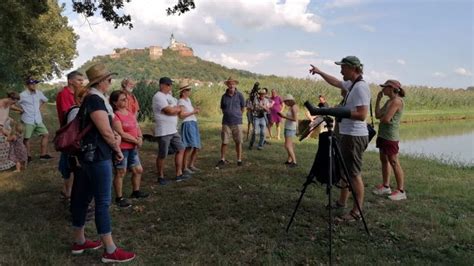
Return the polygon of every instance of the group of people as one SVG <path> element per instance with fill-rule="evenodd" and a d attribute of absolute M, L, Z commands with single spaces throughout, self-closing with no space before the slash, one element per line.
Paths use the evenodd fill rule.
<path fill-rule="evenodd" d="M 39 160 L 49 160 L 53 158 L 48 152 L 48 146 L 49 134 L 47 129 L 43 122 L 42 113 L 41 114 L 42 107 L 48 100 L 41 91 L 37 89 L 38 80 L 28 77 L 25 82 L 26 89 L 19 94 L 16 92 L 8 92 L 6 98 L 0 99 L 0 171 L 9 169 L 15 166 L 15 171 L 18 172 L 27 167 L 27 164 L 33 160 L 30 143 L 30 139 L 35 136 L 41 136 L 40 153 Z M 15 121 L 10 115 L 11 110 L 15 111 L 21 114 L 20 121 Z"/>
<path fill-rule="evenodd" d="M 129 197 L 137 199 L 145 198 L 150 195 L 140 189 L 143 168 L 140 161 L 139 152 L 144 137 L 137 121 L 140 105 L 133 93 L 134 83 L 132 79 L 123 79 L 120 89 L 109 94 L 114 73 L 108 71 L 104 64 L 95 64 L 86 71 L 88 84 L 83 86 L 85 76 L 76 70 L 67 75 L 68 85 L 59 92 L 56 99 L 58 119 L 62 127 L 77 117 L 81 120 L 81 129 L 91 126 L 82 140 L 81 153 L 74 155 L 62 153 L 58 168 L 64 180 L 62 193 L 65 198 L 70 198 L 73 229 L 72 254 L 80 254 L 89 249 L 105 248 L 102 258 L 102 262 L 125 262 L 135 258 L 135 254 L 116 247 L 112 237 L 109 207 L 111 203 L 113 186 L 115 193 L 115 202 L 120 207 L 129 207 L 133 203 L 123 196 L 123 180 L 127 171 L 131 172 L 132 191 Z M 220 101 L 222 118 L 220 159 L 215 167 L 219 169 L 230 163 L 226 158 L 227 148 L 232 139 L 235 144 L 237 166 L 243 166 L 242 153 L 243 134 L 242 127 L 242 117 L 245 109 L 252 126 L 249 149 L 252 149 L 258 135 L 257 149 L 262 150 L 265 142 L 265 131 L 274 123 L 277 128 L 277 139 L 280 133 L 280 122 L 284 119 L 284 134 L 287 159 L 284 163 L 290 167 L 297 166 L 293 140 L 297 133 L 298 107 L 293 96 L 289 94 L 281 98 L 274 89 L 270 98 L 266 89 L 259 89 L 256 97 L 246 100 L 241 92 L 237 89 L 238 81 L 229 77 L 224 83 L 227 88 Z M 163 76 L 159 81 L 159 90 L 153 97 L 152 106 L 155 122 L 153 141 L 158 143 L 156 162 L 157 180 L 160 185 L 166 185 L 172 180 L 164 175 L 165 158 L 174 153 L 175 181 L 179 182 L 189 179 L 193 173 L 200 171 L 196 165 L 198 152 L 202 148 L 196 115 L 201 111 L 194 107 L 190 98 L 192 89 L 189 84 L 178 84 L 179 100 L 172 96 L 173 80 Z M 340 89 L 345 98 L 340 105 L 351 110 L 351 117 L 340 120 L 338 134 L 342 155 L 351 176 L 346 178 L 352 185 L 357 200 L 362 208 L 364 200 L 364 184 L 362 178 L 362 156 L 368 144 L 368 133 L 365 121 L 370 107 L 370 91 L 367 83 L 362 79 L 363 65 L 357 57 L 349 56 L 335 63 L 341 67 L 342 81 L 311 65 L 310 73 L 320 75 L 326 82 Z M 405 92 L 397 80 L 388 80 L 377 95 L 374 114 L 380 121 L 377 143 L 380 153 L 383 183 L 375 187 L 373 192 L 378 195 L 388 195 L 391 200 L 407 199 L 404 189 L 404 175 L 398 159 L 399 123 L 403 112 Z M 41 92 L 36 89 L 37 80 L 28 79 L 26 83 L 27 89 L 19 95 L 15 93 L 9 93 L 7 98 L 0 100 L 0 146 L 7 138 L 11 147 L 16 147 L 16 142 L 24 144 L 23 156 L 18 148 L 14 155 L 19 158 L 20 166 L 28 161 L 29 150 L 29 139 L 35 134 L 42 136 L 40 159 L 50 159 L 47 150 L 48 131 L 42 122 L 40 108 L 47 100 Z M 94 203 L 95 224 L 101 240 L 86 240 L 84 227 L 92 199 Z M 359 210 L 355 203 L 351 211 L 337 218 L 341 221 L 355 221 L 361 218 Z M 10 108 L 22 112 L 22 123 L 16 123 L 13 130 L 8 115 Z M 349 195 L 348 189 L 342 189 L 340 197 L 331 208 L 345 208 Z M 391 191 L 389 177 L 393 169 L 397 183 L 397 190 Z M 329 107 L 324 97 L 320 95 L 320 108 Z M 384 94 L 389 98 L 381 108 L 381 101 Z M 182 119 L 181 127 L 178 132 L 178 119 Z M 26 128 L 22 135 L 21 124 Z"/>

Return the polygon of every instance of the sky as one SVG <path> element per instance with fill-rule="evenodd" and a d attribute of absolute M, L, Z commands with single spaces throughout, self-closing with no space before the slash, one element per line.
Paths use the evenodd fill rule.
<path fill-rule="evenodd" d="M 255 73 L 304 78 L 319 78 L 308 74 L 311 63 L 333 76 L 340 77 L 340 68 L 333 63 L 349 55 L 358 56 L 364 65 L 364 79 L 372 83 L 382 83 L 388 79 L 397 79 L 404 85 L 420 85 L 433 87 L 466 88 L 474 85 L 474 1 L 468 0 L 266 0 L 195 0 L 196 8 L 180 16 L 166 16 L 166 8 L 175 5 L 178 0 L 133 0 L 125 5 L 123 12 L 131 15 L 134 27 L 130 30 L 126 27 L 114 29 L 113 25 L 98 17 L 86 18 L 71 11 L 71 2 L 64 0 L 67 9 L 62 13 L 69 18 L 69 23 L 80 37 L 77 44 L 78 56 L 74 61 L 75 69 L 94 56 L 112 53 L 114 48 L 140 48 L 156 45 L 168 48 L 172 32 L 178 42 L 183 42 L 192 47 L 196 56 L 228 67 L 247 70 Z"/>

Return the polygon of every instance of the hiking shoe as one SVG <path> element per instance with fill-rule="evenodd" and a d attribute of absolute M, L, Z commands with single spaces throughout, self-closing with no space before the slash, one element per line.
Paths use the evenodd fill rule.
<path fill-rule="evenodd" d="M 371 192 L 376 195 L 390 195 L 392 192 L 390 187 L 386 187 L 382 184 L 380 184 L 374 187 L 376 188 Z"/>
<path fill-rule="evenodd" d="M 129 196 L 132 198 L 140 199 L 141 198 L 147 198 L 149 195 L 150 194 L 142 191 L 135 191 Z"/>
<path fill-rule="evenodd" d="M 237 166 L 243 166 L 243 162 L 241 161 L 237 161 Z"/>
<path fill-rule="evenodd" d="M 41 155 L 40 158 L 40 160 L 49 160 L 55 158 L 53 157 L 48 154 L 45 155 Z"/>
<path fill-rule="evenodd" d="M 83 245 L 74 243 L 72 246 L 71 253 L 77 255 L 77 254 L 81 254 L 86 250 L 96 250 L 102 247 L 102 242 L 99 240 L 96 241 L 86 240 Z"/>
<path fill-rule="evenodd" d="M 132 252 L 128 252 L 123 250 L 119 248 L 115 248 L 117 249 L 112 253 L 110 254 L 105 251 L 104 252 L 102 256 L 102 262 L 105 263 L 111 263 L 118 262 L 116 263 L 126 262 L 130 261 L 134 259 L 136 255 Z"/>
<path fill-rule="evenodd" d="M 184 175 L 185 174 L 191 175 L 195 173 L 190 169 L 189 168 L 185 168 L 183 171 Z"/>
<path fill-rule="evenodd" d="M 406 193 L 404 192 L 399 191 L 401 190 L 394 190 L 396 191 L 392 192 L 390 196 L 387 197 L 391 200 L 397 201 L 402 200 L 408 199 L 407 198 Z"/>
<path fill-rule="evenodd" d="M 158 177 L 157 180 L 158 183 L 163 186 L 169 184 L 169 181 L 166 179 L 162 177 Z"/>
<path fill-rule="evenodd" d="M 176 182 L 179 182 L 184 181 L 190 178 L 190 176 L 188 175 L 183 174 L 179 176 L 176 176 Z"/>
<path fill-rule="evenodd" d="M 189 169 L 194 172 L 198 172 L 202 170 L 194 166 L 190 166 Z"/>
<path fill-rule="evenodd" d="M 284 163 L 285 165 L 289 165 L 293 162 L 286 161 Z"/>
<path fill-rule="evenodd" d="M 215 167 L 216 169 L 220 169 L 224 167 L 227 162 L 225 161 L 227 160 L 219 160 L 216 165 Z"/>
<path fill-rule="evenodd" d="M 122 197 L 120 198 L 116 198 L 116 203 L 119 207 L 123 208 L 127 208 L 133 205 L 131 203 L 128 199 Z"/>
<path fill-rule="evenodd" d="M 298 166 L 298 164 L 294 162 L 290 162 L 292 163 L 288 164 L 289 169 L 290 168 L 294 168 Z"/>
<path fill-rule="evenodd" d="M 257 150 L 262 150 L 264 148 L 261 146 L 259 146 L 258 145 Z"/>

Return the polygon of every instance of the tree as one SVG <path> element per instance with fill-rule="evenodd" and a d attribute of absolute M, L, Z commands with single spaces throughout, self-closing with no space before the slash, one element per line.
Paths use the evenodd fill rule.
<path fill-rule="evenodd" d="M 120 26 L 127 26 L 131 29 L 133 26 L 131 16 L 127 14 L 119 14 L 118 11 L 124 7 L 124 3 L 132 2 L 129 0 L 104 0 L 100 1 L 86 0 L 72 0 L 73 7 L 73 11 L 79 14 L 82 14 L 86 17 L 90 17 L 94 16 L 98 11 L 100 14 L 106 21 L 115 23 L 114 24 L 115 29 Z M 194 0 L 178 0 L 177 4 L 171 7 L 167 8 L 167 14 L 170 15 L 176 14 L 180 15 L 191 10 L 195 8 Z"/>
<path fill-rule="evenodd" d="M 76 54 L 76 42 L 78 37 L 70 26 L 69 28 L 67 18 L 62 16 L 61 13 L 63 6 L 59 6 L 57 0 L 37 0 L 33 1 L 25 0 L 3 0 L 0 6 L 0 37 L 0 86 L 3 87 L 22 84 L 22 82 L 27 76 L 32 75 L 38 78 L 50 79 L 56 76 L 60 76 L 63 71 L 72 67 L 72 61 Z"/>

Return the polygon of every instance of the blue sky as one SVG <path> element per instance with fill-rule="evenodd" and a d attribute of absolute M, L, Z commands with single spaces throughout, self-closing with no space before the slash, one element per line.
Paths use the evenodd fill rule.
<path fill-rule="evenodd" d="M 157 1 L 133 0 L 125 6 L 125 12 L 131 14 L 134 25 L 132 31 L 125 28 L 114 29 L 112 25 L 97 17 L 86 20 L 70 11 L 70 1 L 66 2 L 68 9 L 64 13 L 80 37 L 75 68 L 95 55 L 109 54 L 116 47 L 140 48 L 153 45 L 168 46 L 170 33 L 174 33 L 177 40 L 187 43 L 199 57 L 227 66 L 264 74 L 273 74 L 281 76 L 308 77 L 309 64 L 313 64 L 330 73 L 339 77 L 339 68 L 332 63 L 347 55 L 357 55 L 365 65 L 364 76 L 367 81 L 377 83 L 394 78 L 407 85 L 425 85 L 435 87 L 464 88 L 474 85 L 474 1 L 466 0 L 378 0 L 328 0 L 324 1 L 296 0 L 195 0 L 197 8 L 181 16 L 165 16 L 165 9 L 177 2 L 173 0 Z"/>

